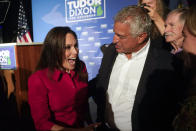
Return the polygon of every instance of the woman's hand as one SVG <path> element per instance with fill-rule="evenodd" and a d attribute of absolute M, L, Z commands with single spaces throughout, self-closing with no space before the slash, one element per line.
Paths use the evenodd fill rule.
<path fill-rule="evenodd" d="M 98 126 L 102 124 L 100 123 L 93 123 L 95 124 L 91 124 L 86 127 L 82 128 L 70 128 L 64 127 L 57 125 L 56 124 L 52 126 L 51 131 L 94 131 L 94 129 L 98 127 Z"/>
<path fill-rule="evenodd" d="M 169 43 L 172 45 L 173 49 L 171 53 L 175 54 L 178 50 L 179 48 L 176 42 L 174 41 Z"/>
<path fill-rule="evenodd" d="M 63 131 L 65 128 L 62 126 L 54 124 L 51 128 L 51 131 Z"/>
<path fill-rule="evenodd" d="M 175 54 L 176 53 L 182 48 L 182 45 L 184 38 L 183 36 L 178 39 L 171 42 L 170 43 L 173 47 L 174 48 L 171 53 Z"/>
<path fill-rule="evenodd" d="M 84 128 L 78 129 L 78 131 L 94 131 L 94 129 L 98 127 L 98 126 L 102 124 L 100 123 L 93 123 L 95 124 L 91 124 Z"/>
<path fill-rule="evenodd" d="M 147 11 L 148 9 L 148 14 L 150 17 L 154 22 L 159 31 L 162 36 L 164 35 L 165 25 L 164 27 L 165 23 L 163 19 L 158 13 L 157 11 L 148 5 L 144 6 L 144 7 Z"/>
<path fill-rule="evenodd" d="M 155 21 L 161 18 L 157 11 L 151 7 L 147 5 L 148 6 L 144 6 L 144 8 L 148 10 L 148 14 L 153 21 Z"/>

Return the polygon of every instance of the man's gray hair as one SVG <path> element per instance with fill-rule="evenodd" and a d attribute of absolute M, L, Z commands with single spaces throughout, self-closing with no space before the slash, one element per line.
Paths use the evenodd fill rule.
<path fill-rule="evenodd" d="M 148 34 L 149 37 L 150 35 L 152 22 L 150 17 L 149 16 L 146 12 L 144 8 L 139 7 L 139 6 L 132 5 L 130 6 L 125 7 L 118 12 L 114 18 L 114 22 L 117 22 L 126 23 L 130 25 L 130 32 L 133 37 L 135 37 L 139 35 L 144 32 Z"/>
<path fill-rule="evenodd" d="M 172 14 L 179 14 L 179 21 L 183 23 L 184 24 L 186 19 L 186 15 L 188 11 L 188 9 L 186 8 L 179 8 L 172 10 L 168 15 L 168 16 Z"/>

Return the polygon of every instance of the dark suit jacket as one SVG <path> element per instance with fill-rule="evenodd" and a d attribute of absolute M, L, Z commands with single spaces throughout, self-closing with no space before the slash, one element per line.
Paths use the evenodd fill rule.
<path fill-rule="evenodd" d="M 180 85 L 181 85 L 180 75 L 179 71 L 175 71 L 180 69 L 180 65 L 181 65 L 180 61 L 177 61 L 174 56 L 167 51 L 161 49 L 153 46 L 153 45 L 157 43 L 151 43 L 142 74 L 140 80 L 136 94 L 135 100 L 132 112 L 132 116 L 130 116 L 132 119 L 132 131 L 168 131 L 172 130 L 171 125 L 177 107 L 177 103 L 180 99 L 182 95 L 181 92 L 183 90 Z M 93 95 L 94 100 L 97 104 L 97 121 L 105 122 L 105 116 L 106 94 L 108 87 L 110 77 L 113 66 L 118 53 L 117 53 L 115 49 L 114 44 L 111 45 L 105 49 L 103 58 L 102 63 L 100 67 L 99 72 L 96 78 L 96 86 Z"/>

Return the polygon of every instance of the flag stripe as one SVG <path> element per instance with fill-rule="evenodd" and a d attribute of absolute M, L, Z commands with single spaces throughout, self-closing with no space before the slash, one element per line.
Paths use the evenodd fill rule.
<path fill-rule="evenodd" d="M 26 34 L 27 42 L 28 40 L 31 44 L 32 42 L 30 32 L 27 32 Z"/>

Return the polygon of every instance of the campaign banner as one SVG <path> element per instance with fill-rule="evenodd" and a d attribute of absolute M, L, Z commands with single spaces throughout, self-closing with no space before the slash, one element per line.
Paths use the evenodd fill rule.
<path fill-rule="evenodd" d="M 0 46 L 0 69 L 16 69 L 16 61 L 15 50 L 15 46 L 13 45 L 9 45 L 11 46 Z"/>
<path fill-rule="evenodd" d="M 105 1 L 106 0 L 65 0 L 65 15 L 66 21 L 67 23 L 74 22 L 84 21 L 96 19 L 101 19 L 106 18 L 106 11 L 105 6 L 106 8 Z"/>

